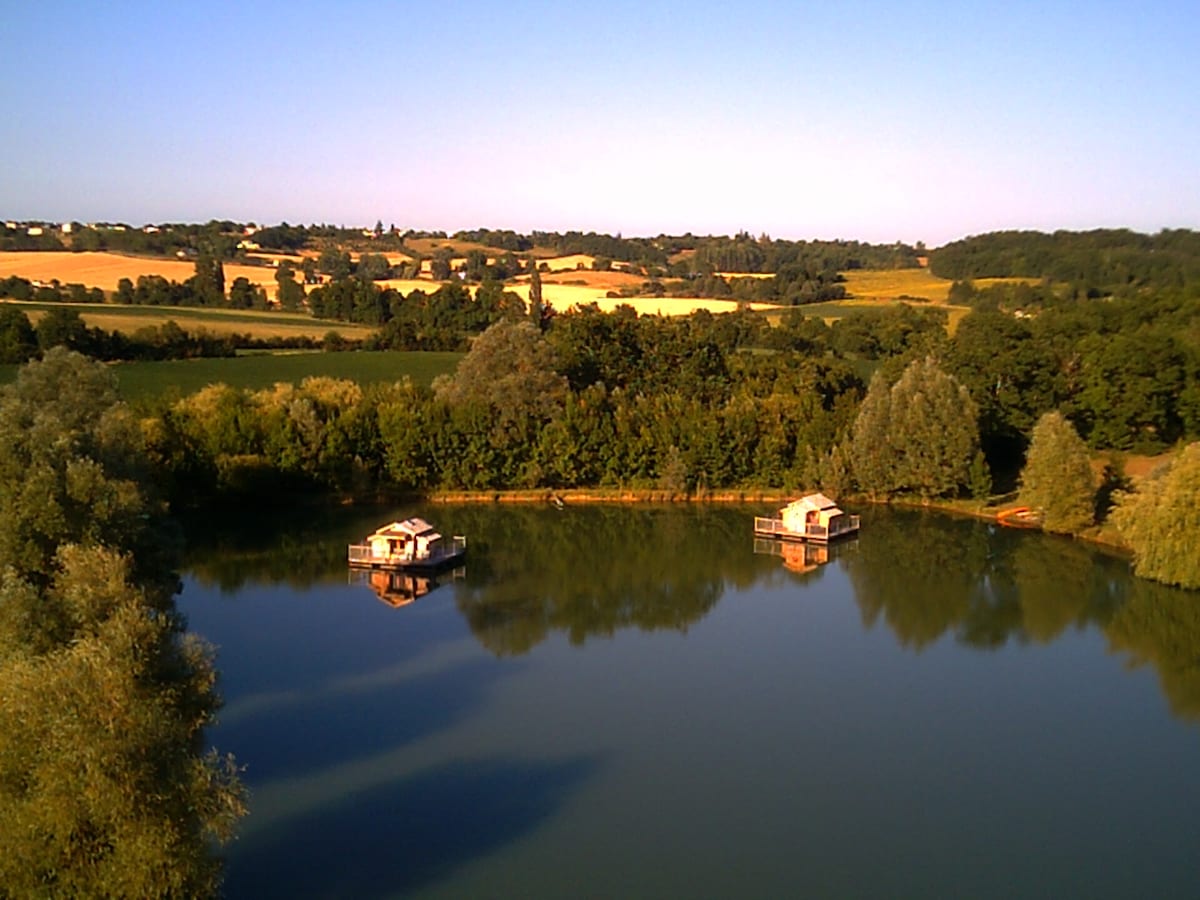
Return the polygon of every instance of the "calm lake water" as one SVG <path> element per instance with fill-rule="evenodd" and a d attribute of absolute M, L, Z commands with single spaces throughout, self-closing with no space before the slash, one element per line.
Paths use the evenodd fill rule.
<path fill-rule="evenodd" d="M 362 512 L 317 512 L 223 537 L 221 547 L 196 548 L 180 602 L 193 628 L 217 645 L 226 706 L 210 739 L 244 764 L 252 809 L 227 857 L 230 897 L 1197 897 L 1200 884 L 1200 596 L 1130 578 L 1127 564 L 1068 540 L 929 514 L 863 509 L 863 532 L 825 563 L 755 551 L 750 519 L 763 507 L 435 507 Z M 384 522 L 423 513 L 444 532 L 469 535 L 469 561 L 437 586 L 348 584 L 344 547 Z"/>

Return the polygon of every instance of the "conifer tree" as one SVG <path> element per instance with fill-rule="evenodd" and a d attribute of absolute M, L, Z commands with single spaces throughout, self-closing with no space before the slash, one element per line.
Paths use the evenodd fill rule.
<path fill-rule="evenodd" d="M 1071 423 L 1056 410 L 1042 415 L 1034 428 L 1024 467 L 1021 473 L 1020 503 L 1042 512 L 1044 529 L 1060 533 L 1076 533 L 1093 524 L 1096 486 L 1087 448 Z"/>
<path fill-rule="evenodd" d="M 855 422 L 851 444 L 854 474 L 860 489 L 877 498 L 900 492 L 910 492 L 925 498 L 951 495 L 971 482 L 971 466 L 979 447 L 976 408 L 965 387 L 943 371 L 932 356 L 909 364 L 897 382 L 888 389 L 882 373 L 875 376 Z"/>
<path fill-rule="evenodd" d="M 543 326 L 544 308 L 541 277 L 535 260 L 531 258 L 530 263 L 531 279 L 529 297 L 529 318 L 540 331 Z"/>

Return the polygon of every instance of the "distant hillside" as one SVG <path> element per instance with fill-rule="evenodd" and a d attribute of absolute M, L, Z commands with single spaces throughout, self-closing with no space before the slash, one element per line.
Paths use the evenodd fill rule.
<path fill-rule="evenodd" d="M 930 260 L 931 271 L 942 278 L 961 280 L 996 277 L 1044 278 L 1110 292 L 1125 287 L 1177 288 L 1200 283 L 1200 233 L 1189 230 L 1165 230 L 1153 235 L 1143 234 L 1124 229 L 1105 229 L 1081 232 L 1059 231 L 1050 234 L 1034 231 L 1003 231 L 964 238 L 934 250 Z"/>

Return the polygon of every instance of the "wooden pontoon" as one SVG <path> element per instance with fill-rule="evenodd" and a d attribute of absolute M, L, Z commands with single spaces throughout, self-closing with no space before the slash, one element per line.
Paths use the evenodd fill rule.
<path fill-rule="evenodd" d="M 349 545 L 348 559 L 351 566 L 375 568 L 437 568 L 462 558 L 466 550 L 466 537 L 457 535 L 447 540 L 423 519 L 415 517 L 384 526 L 368 537 L 364 543 Z"/>
<path fill-rule="evenodd" d="M 762 537 L 768 537 L 784 540 L 826 542 L 857 533 L 860 525 L 859 516 L 846 514 L 831 500 L 818 492 L 796 500 L 781 509 L 777 518 L 754 517 L 754 535 Z"/>

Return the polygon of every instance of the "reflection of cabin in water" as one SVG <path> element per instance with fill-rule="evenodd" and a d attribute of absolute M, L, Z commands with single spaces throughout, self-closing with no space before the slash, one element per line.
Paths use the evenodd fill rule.
<path fill-rule="evenodd" d="M 364 585 L 370 587 L 380 601 L 393 608 L 406 606 L 440 587 L 442 582 L 441 577 L 428 572 L 416 572 L 405 569 L 360 569 L 351 571 L 350 583 Z M 458 580 L 465 577 L 465 567 L 461 567 L 446 575 L 450 580 Z"/>
<path fill-rule="evenodd" d="M 466 538 L 459 535 L 447 540 L 422 518 L 415 517 L 399 522 L 390 523 L 366 538 L 365 543 L 349 545 L 348 558 L 351 565 L 385 568 L 419 567 L 432 568 L 460 558 L 465 554 Z"/>
<path fill-rule="evenodd" d="M 755 517 L 754 530 L 755 535 L 789 540 L 826 542 L 858 532 L 859 526 L 859 516 L 846 514 L 830 499 L 823 494 L 815 493 L 796 500 L 783 507 L 776 518 Z"/>
<path fill-rule="evenodd" d="M 858 541 L 850 539 L 833 542 L 821 542 L 786 540 L 772 538 L 754 537 L 753 550 L 755 554 L 769 555 L 782 559 L 783 569 L 797 575 L 808 575 L 841 556 L 845 551 L 855 549 Z"/>

